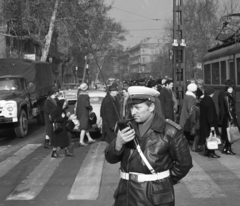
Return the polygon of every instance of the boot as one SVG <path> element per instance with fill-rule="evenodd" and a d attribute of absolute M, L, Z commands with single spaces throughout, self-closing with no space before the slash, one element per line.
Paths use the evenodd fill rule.
<path fill-rule="evenodd" d="M 54 158 L 58 158 L 59 156 L 57 153 L 57 151 L 53 151 L 51 157 Z"/>
<path fill-rule="evenodd" d="M 231 145 L 230 143 L 229 148 L 227 152 L 227 153 L 231 155 L 235 155 L 237 154 L 233 152 L 231 147 L 232 143 Z"/>
<path fill-rule="evenodd" d="M 68 157 L 73 157 L 74 155 L 72 153 L 71 154 L 67 148 L 65 150 L 65 156 Z"/>
<path fill-rule="evenodd" d="M 44 148 L 49 149 L 50 149 L 50 140 L 49 139 L 45 139 L 45 141 Z"/>

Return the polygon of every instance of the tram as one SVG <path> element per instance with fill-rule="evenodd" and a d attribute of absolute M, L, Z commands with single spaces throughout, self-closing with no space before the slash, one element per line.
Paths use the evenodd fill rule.
<path fill-rule="evenodd" d="M 215 94 L 213 99 L 216 105 L 218 111 L 218 92 L 225 88 L 225 80 L 229 79 L 236 83 L 235 84 L 236 107 L 239 124 L 240 122 L 240 12 L 235 14 L 231 14 L 221 17 L 222 27 L 217 36 L 216 39 L 222 43 L 210 49 L 203 59 L 203 74 L 204 78 L 205 86 L 212 86 L 215 90 Z"/>

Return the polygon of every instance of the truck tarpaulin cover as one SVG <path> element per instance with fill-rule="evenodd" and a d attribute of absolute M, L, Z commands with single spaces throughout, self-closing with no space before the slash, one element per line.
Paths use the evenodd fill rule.
<path fill-rule="evenodd" d="M 42 96 L 46 96 L 48 92 L 50 90 L 54 83 L 53 82 L 53 78 L 52 73 L 51 64 L 44 62 L 35 61 L 24 59 L 0 59 L 0 76 L 5 75 L 19 75 L 23 76 L 26 80 L 27 84 L 32 83 L 33 83 L 33 85 L 31 89 L 31 97 L 32 99 L 34 95 L 36 99 Z"/>

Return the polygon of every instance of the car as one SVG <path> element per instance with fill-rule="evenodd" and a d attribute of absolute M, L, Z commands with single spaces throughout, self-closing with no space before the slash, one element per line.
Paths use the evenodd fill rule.
<path fill-rule="evenodd" d="M 106 92 L 97 90 L 88 90 L 88 92 L 90 99 L 90 104 L 92 105 L 93 109 L 92 111 L 96 114 L 97 118 L 97 122 L 96 127 L 89 131 L 91 132 L 96 131 L 102 131 L 102 119 L 100 116 L 100 109 L 103 98 L 106 96 Z M 62 90 L 61 89 L 60 94 L 63 95 L 68 102 L 68 110 L 71 114 L 74 113 L 74 108 L 77 101 L 77 94 L 78 90 L 76 89 L 71 89 L 67 90 Z"/>

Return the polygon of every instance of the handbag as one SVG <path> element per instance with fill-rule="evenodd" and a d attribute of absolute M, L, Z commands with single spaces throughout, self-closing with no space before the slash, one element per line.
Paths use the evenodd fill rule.
<path fill-rule="evenodd" d="M 229 142 L 232 143 L 238 141 L 240 138 L 240 133 L 238 127 L 232 124 L 229 124 L 229 127 L 227 129 L 227 134 Z"/>
<path fill-rule="evenodd" d="M 219 141 L 216 135 L 217 134 L 213 135 L 212 132 L 210 132 L 210 134 L 208 138 L 206 139 L 206 143 L 207 147 L 209 150 L 213 150 L 218 149 L 218 143 Z"/>
<path fill-rule="evenodd" d="M 66 125 L 66 129 L 69 131 L 72 131 L 74 129 L 75 125 L 73 121 L 72 120 L 68 120 Z"/>
<path fill-rule="evenodd" d="M 55 133 L 59 133 L 59 132 L 63 131 L 63 128 L 61 124 L 56 122 L 57 121 L 54 121 L 53 126 L 53 130 Z"/>

